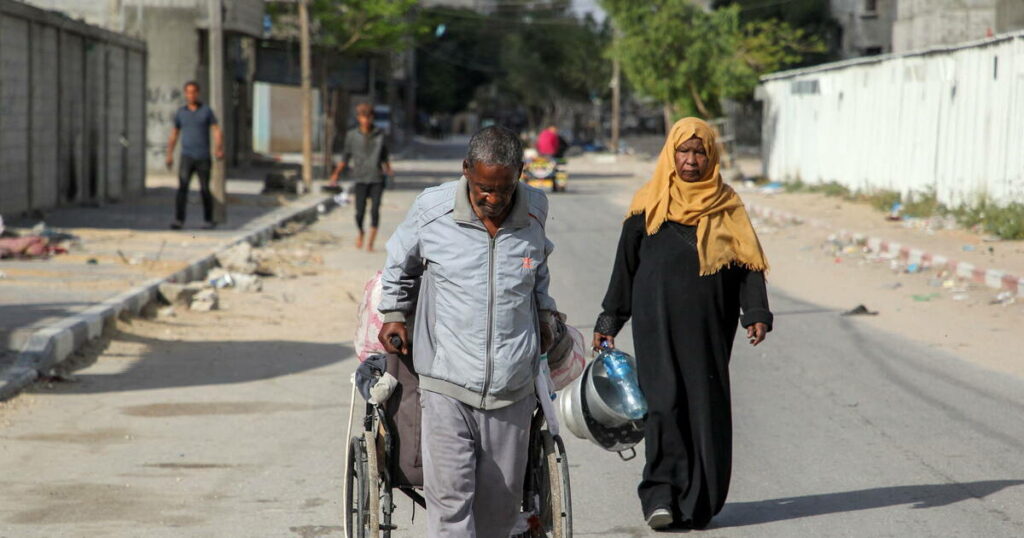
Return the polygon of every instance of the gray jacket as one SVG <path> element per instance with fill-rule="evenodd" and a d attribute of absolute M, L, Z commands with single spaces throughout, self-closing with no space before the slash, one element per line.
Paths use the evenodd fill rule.
<path fill-rule="evenodd" d="M 418 196 L 407 216 L 387 243 L 387 259 L 382 278 L 383 295 L 379 307 L 385 322 L 412 321 L 414 362 L 421 388 L 450 396 L 478 409 L 497 409 L 514 403 L 534 393 L 534 376 L 540 349 L 538 331 L 539 316 L 549 316 L 557 307 L 548 293 L 550 278 L 547 260 L 553 248 L 544 231 L 548 207 L 547 197 L 540 191 L 521 183 L 517 186 L 511 211 L 493 240 L 470 205 L 466 178 L 428 189 Z"/>

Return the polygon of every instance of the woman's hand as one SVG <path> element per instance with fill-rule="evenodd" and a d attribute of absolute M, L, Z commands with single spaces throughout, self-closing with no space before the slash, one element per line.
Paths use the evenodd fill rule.
<path fill-rule="evenodd" d="M 593 338 L 593 342 L 592 346 L 595 351 L 599 351 L 603 348 L 602 344 L 607 343 L 607 347 L 614 347 L 614 336 L 602 334 L 595 331 Z"/>
<path fill-rule="evenodd" d="M 756 346 L 765 340 L 767 332 L 767 326 L 765 323 L 757 322 L 752 325 L 747 327 L 747 336 L 749 341 L 752 346 Z"/>

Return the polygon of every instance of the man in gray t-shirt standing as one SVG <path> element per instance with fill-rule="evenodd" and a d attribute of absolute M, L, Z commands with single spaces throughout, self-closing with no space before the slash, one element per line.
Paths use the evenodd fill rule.
<path fill-rule="evenodd" d="M 186 104 L 177 111 L 174 117 L 174 125 L 167 145 L 166 164 L 169 170 L 173 165 L 175 148 L 180 135 L 181 141 L 181 159 L 179 165 L 179 185 L 176 198 L 175 219 L 169 226 L 173 229 L 181 229 L 185 221 L 189 187 L 193 173 L 198 174 L 205 222 L 203 227 L 209 229 L 214 227 L 213 216 L 213 198 L 210 189 L 211 156 L 210 145 L 210 134 L 212 130 L 216 147 L 216 159 L 222 159 L 224 155 L 223 146 L 223 136 L 213 111 L 206 105 L 199 101 L 199 84 L 191 80 L 184 85 Z"/>
<path fill-rule="evenodd" d="M 337 166 L 332 174 L 329 185 L 336 186 L 342 172 L 347 170 L 355 183 L 356 206 L 355 215 L 358 231 L 356 243 L 357 248 L 362 248 L 364 241 L 363 221 L 365 217 L 367 198 L 372 199 L 371 214 L 371 226 L 368 240 L 366 242 L 367 250 L 373 251 L 379 223 L 381 201 L 386 175 L 392 175 L 392 171 L 384 132 L 373 124 L 373 106 L 368 103 L 360 103 L 356 108 L 357 127 L 348 131 L 345 136 L 341 162 Z"/>

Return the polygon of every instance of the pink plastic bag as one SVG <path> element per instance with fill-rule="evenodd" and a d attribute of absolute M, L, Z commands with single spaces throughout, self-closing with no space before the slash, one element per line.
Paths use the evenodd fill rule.
<path fill-rule="evenodd" d="M 360 362 L 365 361 L 368 356 L 385 352 L 383 345 L 379 341 L 378 336 L 383 324 L 383 318 L 377 308 L 382 296 L 381 271 L 379 271 L 364 285 L 364 294 L 357 311 L 357 327 L 354 342 L 355 351 Z"/>
<path fill-rule="evenodd" d="M 569 356 L 558 367 L 551 370 L 551 377 L 556 391 L 562 389 L 582 374 L 586 366 L 585 347 L 583 335 L 575 328 L 566 324 L 566 329 L 573 343 L 572 349 Z"/>

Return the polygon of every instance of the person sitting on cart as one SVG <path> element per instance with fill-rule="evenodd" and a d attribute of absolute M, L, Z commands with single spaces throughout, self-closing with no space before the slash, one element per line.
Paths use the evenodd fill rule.
<path fill-rule="evenodd" d="M 407 354 L 410 350 L 407 320 L 412 322 L 412 359 L 420 380 L 422 415 L 422 451 L 428 537 L 508 537 L 519 515 L 526 469 L 531 418 L 537 406 L 534 379 L 539 355 L 551 346 L 555 302 L 548 294 L 550 275 L 547 261 L 553 247 L 544 230 L 548 207 L 545 194 L 518 181 L 523 165 L 523 145 L 514 132 L 494 125 L 477 132 L 470 141 L 461 179 L 428 189 L 417 197 L 406 218 L 388 241 L 379 309 L 384 316 L 379 338 L 389 352 Z M 391 344 L 394 337 L 401 338 L 401 350 Z"/>
<path fill-rule="evenodd" d="M 557 127 L 552 124 L 546 128 L 538 135 L 536 145 L 537 152 L 541 155 L 550 158 L 562 158 L 568 145 L 564 138 L 559 135 Z"/>

